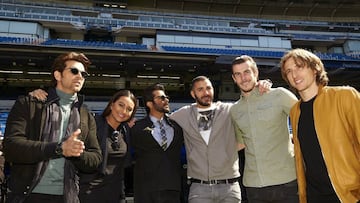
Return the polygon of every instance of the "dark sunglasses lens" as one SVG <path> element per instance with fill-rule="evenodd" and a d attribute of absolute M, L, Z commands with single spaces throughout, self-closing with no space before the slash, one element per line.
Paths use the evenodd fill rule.
<path fill-rule="evenodd" d="M 75 68 L 71 68 L 70 70 L 72 74 L 77 75 L 79 72 L 79 70 Z"/>
<path fill-rule="evenodd" d="M 88 73 L 84 71 L 82 72 L 81 73 L 81 74 L 83 78 L 87 78 L 88 77 Z"/>
<path fill-rule="evenodd" d="M 118 137 L 120 133 L 119 131 L 113 131 L 112 136 L 114 137 Z"/>
<path fill-rule="evenodd" d="M 75 68 L 72 68 L 70 69 L 72 74 L 77 75 L 79 72 L 79 70 Z M 81 75 L 84 79 L 85 78 L 88 76 L 88 73 L 84 71 L 82 73 L 81 71 Z"/>
<path fill-rule="evenodd" d="M 114 151 L 118 151 L 120 148 L 119 140 L 120 132 L 118 131 L 114 131 L 112 134 L 112 136 L 110 136 L 111 142 L 112 140 L 111 146 Z"/>
<path fill-rule="evenodd" d="M 157 96 L 153 98 L 158 99 L 159 99 L 163 101 L 165 101 L 167 98 L 169 101 L 170 97 L 163 95 L 161 96 Z"/>

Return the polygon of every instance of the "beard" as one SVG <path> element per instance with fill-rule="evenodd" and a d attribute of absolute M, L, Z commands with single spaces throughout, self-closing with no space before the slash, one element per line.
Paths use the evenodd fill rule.
<path fill-rule="evenodd" d="M 170 111 L 170 109 L 168 107 L 162 106 L 159 105 L 154 103 L 154 107 L 156 111 L 163 113 L 169 113 Z"/>
<path fill-rule="evenodd" d="M 197 102 L 200 106 L 204 106 L 207 107 L 211 106 L 213 99 L 211 96 L 205 96 L 201 98 L 197 97 L 197 95 L 195 95 L 196 104 Z M 208 102 L 203 102 L 202 99 L 206 97 L 209 97 L 210 99 L 210 101 Z"/>

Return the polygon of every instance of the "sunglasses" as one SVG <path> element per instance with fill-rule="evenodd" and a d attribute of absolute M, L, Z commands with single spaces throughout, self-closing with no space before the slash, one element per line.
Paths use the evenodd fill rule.
<path fill-rule="evenodd" d="M 167 99 L 168 100 L 171 98 L 169 96 L 163 95 L 161 96 L 155 96 L 154 99 L 162 99 L 160 100 L 165 101 Z"/>
<path fill-rule="evenodd" d="M 86 71 L 79 71 L 78 69 L 76 68 L 67 68 L 71 70 L 69 71 L 74 75 L 78 75 L 79 73 L 80 72 L 81 75 L 84 79 L 88 77 L 89 75 Z"/>
<path fill-rule="evenodd" d="M 117 131 L 114 131 L 110 137 L 111 141 L 111 146 L 114 151 L 119 151 L 120 147 L 119 139 L 122 139 L 118 137 L 122 136 L 121 132 Z"/>

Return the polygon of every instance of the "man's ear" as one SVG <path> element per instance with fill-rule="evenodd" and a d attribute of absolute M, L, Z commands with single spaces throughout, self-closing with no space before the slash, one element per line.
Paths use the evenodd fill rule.
<path fill-rule="evenodd" d="M 151 101 L 147 101 L 146 104 L 146 105 L 150 110 L 153 104 Z"/>
<path fill-rule="evenodd" d="M 190 93 L 193 99 L 195 99 L 195 94 L 193 90 L 191 90 Z"/>
<path fill-rule="evenodd" d="M 61 72 L 57 71 L 55 71 L 54 74 L 54 78 L 58 81 L 62 80 L 61 79 Z"/>
<path fill-rule="evenodd" d="M 254 75 L 255 73 L 255 77 L 258 81 L 259 79 L 259 71 L 257 70 L 255 70 Z"/>
<path fill-rule="evenodd" d="M 236 79 L 234 75 L 235 74 L 232 74 L 232 78 L 235 84 L 236 84 Z"/>

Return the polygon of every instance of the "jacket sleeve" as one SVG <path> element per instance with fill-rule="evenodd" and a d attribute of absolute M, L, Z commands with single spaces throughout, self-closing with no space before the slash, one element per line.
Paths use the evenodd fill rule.
<path fill-rule="evenodd" d="M 41 109 L 40 105 L 35 104 L 35 101 L 30 101 L 29 97 L 22 96 L 17 99 L 10 112 L 8 117 L 6 126 L 4 139 L 3 144 L 4 148 L 3 148 L 5 157 L 8 162 L 26 164 L 31 164 L 39 162 L 56 156 L 55 150 L 57 143 L 48 142 L 44 142 L 38 141 L 40 136 L 41 130 Z"/>
<path fill-rule="evenodd" d="M 354 142 L 358 141 L 357 142 L 358 146 L 360 143 L 360 94 L 355 88 L 349 87 L 348 86 L 349 91 L 343 91 L 344 96 L 339 97 L 342 99 L 343 105 L 345 108 L 343 111 L 346 116 L 347 116 L 347 120 L 350 124 L 351 128 L 353 129 L 354 135 Z"/>
<path fill-rule="evenodd" d="M 85 145 L 85 150 L 81 155 L 80 157 L 73 157 L 67 158 L 71 160 L 72 160 L 73 164 L 77 167 L 76 168 L 83 172 L 92 172 L 96 170 L 100 164 L 102 160 L 102 156 L 97 137 L 97 132 L 95 120 L 94 118 L 89 112 L 81 112 L 80 116 L 83 121 L 83 115 L 86 113 L 87 115 L 87 125 L 82 126 L 81 129 L 82 133 L 84 133 L 81 137 L 81 138 Z M 81 111 L 85 111 L 87 110 L 81 109 Z M 86 124 L 86 119 L 85 122 Z"/>

